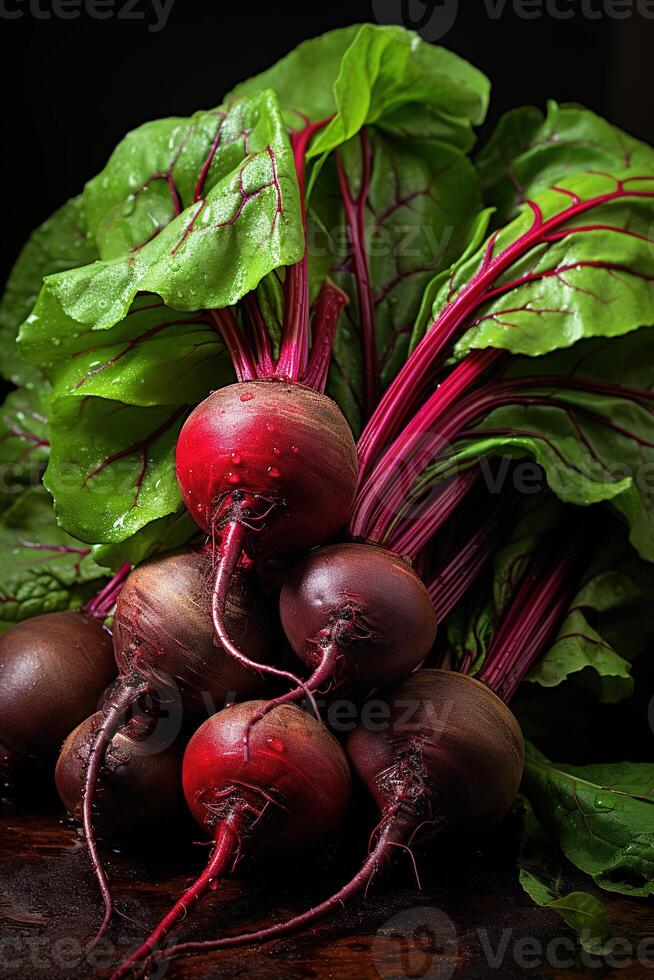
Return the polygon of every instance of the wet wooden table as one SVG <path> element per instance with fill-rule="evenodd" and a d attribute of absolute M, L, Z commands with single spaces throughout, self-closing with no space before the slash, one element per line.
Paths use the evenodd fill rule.
<path fill-rule="evenodd" d="M 619 962 L 582 961 L 572 934 L 554 914 L 535 907 L 517 885 L 508 831 L 481 850 L 466 854 L 449 847 L 446 853 L 423 855 L 420 864 L 422 891 L 418 891 L 408 861 L 400 861 L 391 880 L 377 882 L 365 899 L 305 934 L 261 947 L 185 957 L 158 969 L 154 976 L 173 978 L 297 978 L 447 980 L 451 977 L 477 978 L 530 976 L 564 978 L 591 969 L 595 976 L 623 978 L 654 975 L 654 942 L 649 953 L 649 968 L 630 952 L 654 926 L 651 905 L 610 898 L 607 902 L 615 934 L 626 941 Z M 116 959 L 125 954 L 168 907 L 201 864 L 206 848 L 193 844 L 193 829 L 172 836 L 136 853 L 104 851 L 120 913 L 107 942 L 96 953 L 93 965 L 75 969 L 80 950 L 98 925 L 100 906 L 78 829 L 65 822 L 51 801 L 37 806 L 5 802 L 0 809 L 0 977 L 28 980 L 35 978 L 107 977 Z M 345 833 L 337 846 L 311 857 L 297 855 L 278 866 L 244 868 L 238 877 L 211 894 L 178 934 L 195 939 L 267 924 L 303 910 L 330 893 L 354 868 L 364 846 L 364 818 L 359 814 L 359 824 Z M 571 887 L 587 887 L 587 881 L 569 881 Z"/>

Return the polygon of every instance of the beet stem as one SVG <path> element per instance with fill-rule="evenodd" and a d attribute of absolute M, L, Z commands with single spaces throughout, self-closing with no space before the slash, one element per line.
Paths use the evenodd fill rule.
<path fill-rule="evenodd" d="M 112 976 L 111 980 L 120 980 L 130 973 L 135 964 L 155 953 L 169 933 L 181 919 L 185 917 L 189 909 L 198 903 L 205 894 L 214 887 L 214 882 L 225 874 L 238 855 L 239 841 L 238 823 L 240 818 L 239 811 L 235 810 L 217 826 L 215 838 L 215 847 L 211 858 L 204 871 L 182 896 L 151 933 L 144 943 L 125 959 Z"/>
<path fill-rule="evenodd" d="M 305 692 L 314 711 L 318 714 L 318 709 L 313 695 L 304 682 L 293 673 L 251 660 L 233 643 L 228 634 L 224 618 L 227 596 L 232 578 L 243 553 L 248 531 L 239 521 L 230 521 L 223 528 L 212 597 L 212 615 L 215 632 L 218 640 L 223 649 L 243 666 L 260 673 L 277 677 L 291 683 L 294 688 L 299 687 Z"/>
<path fill-rule="evenodd" d="M 120 568 L 109 582 L 101 589 L 99 593 L 84 606 L 82 611 L 91 616 L 101 619 L 106 619 L 114 605 L 127 577 L 131 571 L 132 566 L 129 562 L 125 562 Z"/>
<path fill-rule="evenodd" d="M 238 381 L 242 382 L 257 379 L 257 369 L 252 350 L 247 339 L 243 334 L 233 314 L 227 309 L 220 310 L 210 310 L 209 315 L 229 354 Z"/>
<path fill-rule="evenodd" d="M 84 956 L 88 956 L 105 934 L 113 914 L 113 902 L 106 875 L 99 856 L 94 832 L 92 808 L 99 774 L 108 746 L 119 728 L 123 717 L 128 708 L 150 688 L 145 676 L 135 671 L 121 682 L 103 709 L 103 717 L 92 744 L 89 754 L 83 792 L 83 826 L 91 863 L 104 903 L 104 918 L 98 933 L 84 951 Z"/>
<path fill-rule="evenodd" d="M 312 344 L 308 366 L 302 380 L 304 385 L 324 394 L 327 384 L 338 320 L 342 310 L 349 302 L 347 295 L 333 283 L 328 281 L 323 284 L 314 305 L 312 324 Z"/>

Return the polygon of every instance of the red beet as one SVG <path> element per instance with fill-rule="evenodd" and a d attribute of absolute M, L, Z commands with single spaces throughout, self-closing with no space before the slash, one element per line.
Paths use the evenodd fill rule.
<path fill-rule="evenodd" d="M 108 745 L 123 722 L 127 710 L 147 693 L 165 699 L 167 690 L 179 688 L 185 712 L 195 718 L 232 698 L 253 695 L 264 688 L 261 676 L 235 662 L 216 642 L 211 616 L 211 557 L 205 552 L 188 551 L 157 558 L 136 569 L 129 577 L 119 597 L 114 618 L 114 644 L 116 660 L 120 669 L 120 681 L 105 707 L 90 750 L 83 797 L 82 816 L 91 861 L 105 904 L 104 921 L 94 943 L 105 933 L 112 914 L 112 901 L 107 880 L 98 855 L 93 826 L 93 807 L 95 787 Z M 233 578 L 225 609 L 226 621 L 232 634 L 254 651 L 264 663 L 272 659 L 275 630 L 264 598 L 249 575 L 243 571 Z"/>
<path fill-rule="evenodd" d="M 179 435 L 176 460 L 177 474 L 184 501 L 197 523 L 217 541 L 213 610 L 215 629 L 223 647 L 244 664 L 259 666 L 246 646 L 247 657 L 233 640 L 225 622 L 225 601 L 231 577 L 244 553 L 254 560 L 305 549 L 328 540 L 346 523 L 354 500 L 357 474 L 356 446 L 346 420 L 334 402 L 311 388 L 280 380 L 258 380 L 235 384 L 215 392 L 192 413 Z"/>
<path fill-rule="evenodd" d="M 155 720 L 138 715 L 115 733 L 105 755 L 94 799 L 94 827 L 112 840 L 123 840 L 152 834 L 157 827 L 168 826 L 180 811 L 182 801 L 181 778 L 183 747 L 178 739 L 170 746 L 168 737 Z M 63 803 L 71 815 L 81 821 L 82 817 L 84 784 L 90 752 L 103 716 L 100 711 L 83 722 L 67 737 L 58 760 L 55 773 L 57 789 Z"/>
<path fill-rule="evenodd" d="M 314 672 L 305 685 L 271 702 L 262 709 L 261 717 L 274 705 L 298 699 L 305 689 L 315 692 L 330 683 L 364 691 L 397 683 L 423 662 L 433 647 L 437 629 L 436 613 L 428 592 L 408 562 L 392 552 L 378 546 L 348 543 L 328 546 L 312 552 L 296 565 L 285 580 L 280 601 L 282 625 L 293 650 Z"/>
<path fill-rule="evenodd" d="M 30 759 L 45 761 L 56 758 L 64 738 L 85 718 L 96 710 L 106 689 L 116 677 L 116 668 L 113 656 L 111 635 L 97 619 L 80 612 L 62 612 L 35 617 L 10 628 L 0 639 L 0 741 L 11 756 L 13 768 Z"/>
<path fill-rule="evenodd" d="M 351 762 L 381 810 L 376 844 L 357 874 L 339 892 L 316 907 L 285 922 L 255 932 L 204 942 L 187 942 L 167 949 L 166 958 L 185 952 L 199 952 L 272 940 L 296 931 L 333 912 L 367 886 L 378 870 L 388 864 L 396 850 L 409 848 L 419 839 L 432 839 L 451 827 L 474 836 L 489 831 L 506 814 L 518 789 L 523 768 L 524 746 L 519 726 L 509 708 L 483 684 L 467 676 L 440 670 L 420 670 L 408 677 L 388 698 L 389 724 L 382 730 L 359 726 L 349 737 L 347 749 Z M 253 729 L 253 741 L 258 735 L 258 728 Z"/>
<path fill-rule="evenodd" d="M 256 728 L 251 737 L 249 758 L 245 761 L 242 750 L 243 735 L 253 714 L 259 710 L 261 701 L 231 706 L 209 719 L 193 736 L 185 754 L 183 772 L 184 793 L 193 816 L 215 842 L 214 852 L 204 872 L 186 892 L 143 944 L 118 968 L 113 980 L 126 976 L 135 964 L 158 949 L 168 933 L 187 913 L 188 909 L 213 887 L 222 876 L 234 867 L 244 847 L 254 853 L 280 852 L 315 846 L 336 828 L 343 819 L 350 795 L 350 775 L 346 758 L 338 743 L 320 723 L 295 706 L 276 707 Z"/>

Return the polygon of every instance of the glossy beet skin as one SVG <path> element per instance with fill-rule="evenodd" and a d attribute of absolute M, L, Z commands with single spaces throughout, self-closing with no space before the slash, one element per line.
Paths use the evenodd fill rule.
<path fill-rule="evenodd" d="M 142 944 L 114 973 L 112 980 L 121 980 L 140 962 L 160 950 L 169 932 L 188 915 L 188 911 L 230 871 L 243 853 L 291 852 L 317 844 L 338 826 L 345 814 L 351 790 L 348 764 L 340 745 L 319 722 L 294 706 L 275 707 L 253 731 L 249 756 L 245 761 L 242 750 L 243 736 L 262 701 L 230 706 L 206 721 L 191 739 L 184 758 L 183 771 L 184 792 L 194 818 L 214 840 L 215 846 L 206 868 Z"/>
<path fill-rule="evenodd" d="M 242 750 L 243 734 L 251 717 L 263 705 L 262 701 L 230 706 L 204 723 L 191 739 L 184 758 L 183 783 L 186 800 L 195 820 L 209 833 L 213 835 L 217 821 L 216 807 L 231 787 L 238 787 L 230 806 L 236 805 L 238 796 L 256 811 L 265 811 L 265 816 L 252 827 L 252 841 L 248 846 L 256 849 L 308 847 L 319 842 L 336 828 L 344 817 L 350 793 L 350 777 L 348 764 L 338 743 L 319 722 L 295 706 L 277 707 L 252 730 L 249 757 L 245 761 Z M 272 805 L 265 805 L 270 797 Z M 246 823 L 254 823 L 248 816 Z"/>
<path fill-rule="evenodd" d="M 280 599 L 280 611 L 283 629 L 293 649 L 306 665 L 316 669 L 330 644 L 335 647 L 334 679 L 348 681 L 363 689 L 391 685 L 404 678 L 424 660 L 432 649 L 437 630 L 436 614 L 427 590 L 407 561 L 386 549 L 371 545 L 350 543 L 327 546 L 311 553 L 293 567 L 284 584 Z"/>
<path fill-rule="evenodd" d="M 143 835 L 152 835 L 179 815 L 183 801 L 181 786 L 183 747 L 178 741 L 169 746 L 159 734 L 156 728 L 152 731 L 147 719 L 136 717 L 115 734 L 105 756 L 94 801 L 94 823 L 97 830 L 110 839 L 120 841 Z M 58 793 L 68 812 L 79 821 L 82 817 L 84 781 L 89 755 L 102 715 L 99 711 L 83 722 L 66 739 L 57 763 L 55 774 Z"/>
<path fill-rule="evenodd" d="M 99 620 L 79 612 L 60 612 L 36 617 L 12 627 L 0 639 L 0 742 L 12 753 L 14 766 L 20 756 L 46 760 L 56 758 L 63 741 L 76 726 L 98 708 L 104 693 L 116 676 L 111 636 Z"/>
<path fill-rule="evenodd" d="M 179 435 L 176 458 L 177 474 L 185 504 L 197 523 L 209 534 L 229 513 L 233 493 L 251 495 L 242 521 L 252 520 L 253 530 L 246 549 L 253 555 L 269 555 L 301 550 L 329 539 L 345 524 L 355 498 L 357 470 L 356 449 L 348 423 L 333 400 L 300 384 L 263 380 L 230 385 L 214 393 L 194 410 Z"/>
<path fill-rule="evenodd" d="M 261 675 L 242 666 L 222 650 L 216 641 L 211 618 L 212 563 L 210 554 L 203 550 L 175 553 L 151 560 L 132 572 L 119 597 L 113 624 L 115 655 L 122 676 L 136 670 L 151 679 L 154 687 L 164 686 L 171 677 L 180 688 L 185 714 L 200 720 L 217 707 L 222 707 L 230 697 L 246 698 L 261 693 L 265 685 Z M 240 571 L 232 580 L 226 603 L 226 618 L 230 633 L 263 663 L 269 663 L 273 657 L 277 634 L 270 605 L 250 574 Z"/>

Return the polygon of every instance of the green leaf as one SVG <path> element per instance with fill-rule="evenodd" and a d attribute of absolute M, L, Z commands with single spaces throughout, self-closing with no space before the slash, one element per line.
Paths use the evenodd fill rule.
<path fill-rule="evenodd" d="M 524 796 L 520 796 L 515 804 L 522 816 L 522 830 L 518 862 L 520 883 L 525 891 L 537 905 L 557 913 L 569 927 L 576 931 L 579 936 L 582 947 L 591 954 L 600 955 L 610 951 L 612 932 L 607 912 L 599 899 L 589 893 L 577 891 L 561 894 L 563 873 L 555 858 L 556 845 L 536 816 L 529 802 Z"/>
<path fill-rule="evenodd" d="M 156 555 L 183 547 L 201 535 L 196 524 L 185 509 L 180 509 L 167 517 L 153 521 L 124 541 L 116 544 L 107 544 L 97 545 L 92 548 L 93 559 L 99 564 L 116 571 L 126 562 L 135 566 Z"/>
<path fill-rule="evenodd" d="M 530 747 L 525 766 L 525 791 L 540 818 L 555 836 L 565 856 L 578 868 L 591 876 L 597 885 L 606 890 L 632 896 L 645 897 L 654 894 L 654 768 L 651 764 L 625 762 L 579 766 L 554 764 Z"/>
<path fill-rule="evenodd" d="M 555 687 L 573 675 L 585 670 L 592 671 L 593 684 L 601 701 L 611 703 L 629 696 L 633 691 L 634 684 L 631 676 L 629 663 L 614 650 L 590 623 L 584 610 L 573 608 L 564 621 L 552 646 L 525 679 L 545 687 Z"/>
<path fill-rule="evenodd" d="M 275 89 L 286 111 L 289 124 L 298 129 L 302 122 L 302 114 L 314 122 L 333 116 L 331 122 L 315 140 L 310 150 L 310 157 L 317 157 L 344 143 L 366 125 L 388 119 L 390 129 L 402 124 L 398 120 L 400 110 L 412 136 L 422 133 L 439 139 L 456 134 L 455 139 L 463 140 L 463 150 L 471 146 L 470 125 L 483 122 L 488 104 L 489 84 L 484 75 L 453 53 L 425 42 L 415 33 L 398 27 L 366 24 L 339 29 L 303 43 L 273 67 L 237 86 L 229 97 L 240 96 L 263 87 Z M 414 111 L 412 118 L 405 118 L 405 106 Z"/>
<path fill-rule="evenodd" d="M 605 536 L 593 550 L 579 589 L 571 603 L 570 611 L 561 625 L 552 644 L 526 676 L 526 680 L 546 688 L 556 687 L 568 679 L 586 683 L 602 702 L 614 702 L 629 696 L 634 689 L 628 661 L 603 637 L 597 613 L 618 608 L 626 603 L 630 605 L 642 595 L 635 577 L 638 561 L 625 543 L 621 528 L 616 528 L 606 521 Z M 506 541 L 495 556 L 493 589 L 496 614 L 499 618 L 508 605 L 533 553 L 539 544 L 556 533 L 563 510 L 552 497 L 541 493 L 530 503 L 528 497 Z"/>
<path fill-rule="evenodd" d="M 188 118 L 169 118 L 149 122 L 128 134 L 115 149 L 103 171 L 86 185 L 84 192 L 85 217 L 89 234 L 97 240 L 101 259 L 112 259 L 134 251 L 148 243 L 183 211 L 196 216 L 196 224 L 203 221 L 204 203 L 214 188 L 239 173 L 248 157 L 263 153 L 269 148 L 273 151 L 280 167 L 280 176 L 283 181 L 289 178 L 288 149 L 276 97 L 269 91 L 259 91 L 230 105 L 196 113 Z"/>
<path fill-rule="evenodd" d="M 537 108 L 528 106 L 512 110 L 503 116 L 489 141 L 479 154 L 476 161 L 488 201 L 496 205 L 500 217 L 506 218 L 517 204 L 576 172 L 593 170 L 614 172 L 627 167 L 643 166 L 651 175 L 654 162 L 654 150 L 582 106 L 562 105 L 549 101 L 546 116 Z"/>
<path fill-rule="evenodd" d="M 53 402 L 51 420 L 51 456 L 44 482 L 55 499 L 57 517 L 62 527 L 81 540 L 97 544 L 115 544 L 125 541 L 152 521 L 174 514 L 180 509 L 181 501 L 174 470 L 174 451 L 178 435 L 186 414 L 186 407 L 162 406 L 146 408 L 89 396 L 85 399 L 60 399 Z"/>
<path fill-rule="evenodd" d="M 256 116 L 256 123 L 236 155 L 233 145 L 218 145 L 210 160 L 216 176 L 210 189 L 146 242 L 125 254 L 121 252 L 135 229 L 142 229 L 145 210 L 132 201 L 110 208 L 98 227 L 106 251 L 116 256 L 76 270 L 47 278 L 33 313 L 21 330 L 21 341 L 28 351 L 35 333 L 42 333 L 52 319 L 60 320 L 63 314 L 80 329 L 108 329 L 125 318 L 139 292 L 158 294 L 168 306 L 184 312 L 232 306 L 275 268 L 297 262 L 303 254 L 304 244 L 297 179 L 290 143 L 273 93 L 260 93 L 243 108 L 244 117 Z M 116 167 L 124 179 L 117 192 L 107 177 L 107 208 L 129 188 L 131 174 L 128 163 L 124 174 L 120 160 Z M 116 207 L 135 208 L 134 230 L 123 212 L 121 221 L 115 221 Z M 139 188 L 139 175 L 130 189 L 133 194 Z M 162 213 L 157 211 L 156 229 Z"/>
<path fill-rule="evenodd" d="M 470 311 L 469 328 L 456 346 L 457 356 L 463 356 L 470 350 L 494 347 L 534 357 L 572 344 L 587 337 L 615 337 L 654 323 L 654 282 L 651 229 L 654 221 L 654 164 L 650 170 L 633 169 L 612 174 L 577 174 L 566 180 L 559 191 L 549 189 L 531 198 L 531 205 L 523 205 L 519 216 L 484 245 L 475 256 L 459 267 L 437 298 L 433 312 L 434 320 L 459 299 L 470 281 L 477 286 L 490 274 L 482 270 L 489 257 L 495 260 L 488 269 L 506 267 L 504 273 L 492 277 L 491 290 L 498 294 Z M 576 207 L 570 195 L 582 202 Z"/>
<path fill-rule="evenodd" d="M 47 419 L 49 407 L 48 385 L 44 382 L 39 386 L 18 389 L 9 395 L 0 410 L 0 509 L 10 506 L 27 487 L 35 487 L 39 485 L 49 457 L 49 441 Z"/>
<path fill-rule="evenodd" d="M 16 345 L 16 338 L 20 327 L 34 306 L 44 277 L 87 264 L 97 259 L 97 251 L 93 243 L 86 238 L 83 217 L 81 196 L 72 199 L 57 211 L 33 233 L 21 252 L 8 279 L 0 306 L 0 369 L 5 377 L 20 387 L 40 383 L 39 373 L 21 357 Z"/>
<path fill-rule="evenodd" d="M 0 623 L 9 625 L 37 615 L 79 608 L 95 590 L 90 583 L 96 583 L 96 589 L 107 572 L 92 559 L 90 549 L 72 538 L 57 526 L 50 497 L 41 489 L 33 489 L 25 492 L 9 510 L 5 511 L 0 522 Z"/>
<path fill-rule="evenodd" d="M 101 330 L 81 330 L 58 309 L 57 314 L 47 318 L 33 317 L 23 340 L 23 350 L 45 373 L 53 385 L 53 403 L 65 398 L 84 399 L 90 396 L 144 406 L 193 404 L 203 399 L 212 390 L 233 380 L 233 369 L 215 328 L 205 313 L 182 314 L 169 308 L 151 295 L 137 299 L 126 317 L 112 328 Z"/>

